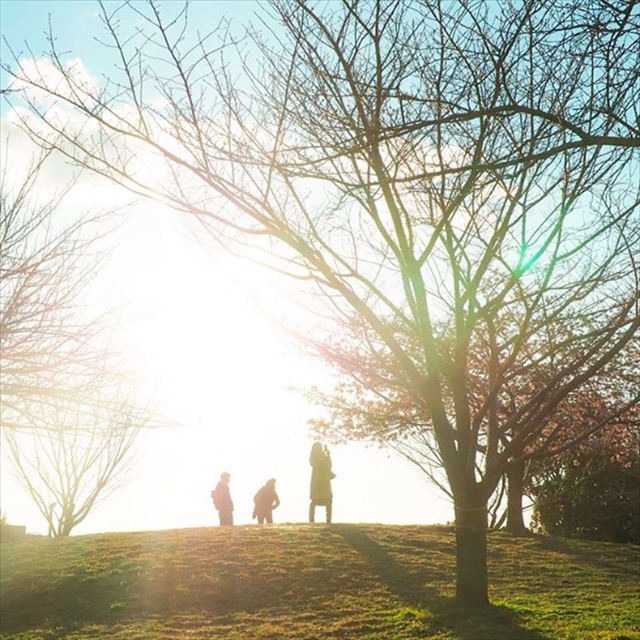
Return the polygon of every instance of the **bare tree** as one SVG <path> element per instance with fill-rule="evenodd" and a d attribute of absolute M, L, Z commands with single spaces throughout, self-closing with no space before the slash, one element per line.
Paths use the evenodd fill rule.
<path fill-rule="evenodd" d="M 116 354 L 108 348 L 107 333 L 114 328 L 107 315 L 82 315 L 81 295 L 99 271 L 108 253 L 97 243 L 113 227 L 113 212 L 81 215 L 64 211 L 63 202 L 76 183 L 72 181 L 50 198 L 43 198 L 41 184 L 46 166 L 51 157 L 51 150 L 44 152 L 27 170 L 24 179 L 8 173 L 9 162 L 4 163 L 0 185 L 0 367 L 0 421 L 18 477 L 48 522 L 50 535 L 64 536 L 87 517 L 98 501 L 104 498 L 123 480 L 130 451 L 141 427 L 159 421 L 151 412 L 124 395 L 123 385 L 133 387 L 132 375 L 124 373 Z"/>
<path fill-rule="evenodd" d="M 114 403 L 112 396 L 83 407 L 76 402 L 59 402 L 56 406 L 40 405 L 40 418 L 30 431 L 6 430 L 3 434 L 8 445 L 8 451 L 18 478 L 48 523 L 50 537 L 68 536 L 73 528 L 85 520 L 92 510 L 126 480 L 135 441 L 140 431 L 151 419 L 151 414 L 141 410 L 137 403 L 123 398 Z M 31 412 L 32 417 L 36 415 L 36 410 Z"/>
<path fill-rule="evenodd" d="M 97 242 L 106 228 L 102 224 L 105 214 L 77 216 L 65 215 L 60 205 L 74 185 L 74 180 L 49 198 L 42 201 L 41 179 L 50 151 L 41 155 L 17 184 L 7 172 L 11 164 L 5 149 L 0 188 L 0 369 L 0 423 L 3 429 L 32 428 L 33 424 L 30 408 L 39 404 L 54 404 L 74 398 L 80 403 L 104 383 L 104 376 L 114 357 L 107 350 L 104 335 L 107 329 L 104 317 L 82 318 L 79 312 L 79 296 L 92 280 L 103 262 L 105 251 L 98 252 Z"/>
<path fill-rule="evenodd" d="M 301 0 L 269 2 L 262 35 L 251 30 L 241 42 L 224 26 L 197 38 L 188 30 L 188 9 L 166 17 L 166 5 L 150 2 L 99 6 L 120 73 L 102 87 L 88 80 L 79 64 L 67 65 L 53 46 L 46 62 L 6 66 L 29 109 L 22 125 L 44 145 L 54 146 L 73 161 L 189 214 L 220 244 L 315 285 L 332 318 L 360 323 L 363 349 L 379 362 L 380 374 L 407 392 L 416 412 L 428 415 L 455 508 L 457 551 L 457 596 L 464 604 L 487 604 L 486 504 L 509 465 L 528 447 L 550 438 L 546 420 L 621 352 L 640 327 L 636 259 L 640 189 L 638 184 L 640 19 L 635 4 L 620 0 L 494 2 L 345 2 L 321 4 Z M 531 390 L 527 401 L 504 416 L 497 410 L 509 389 L 530 379 L 521 362 L 552 363 L 558 350 L 568 356 Z M 485 343 L 489 358 L 471 368 L 470 349 Z M 120 16 L 133 11 L 135 28 L 129 33 Z M 322 352 L 332 363 L 341 361 L 328 347 Z M 541 352 L 542 336 L 554 337 Z"/>

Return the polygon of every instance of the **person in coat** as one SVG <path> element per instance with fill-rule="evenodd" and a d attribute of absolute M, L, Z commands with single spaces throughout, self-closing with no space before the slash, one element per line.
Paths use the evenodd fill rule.
<path fill-rule="evenodd" d="M 233 526 L 233 513 L 234 507 L 229 488 L 230 474 L 226 472 L 223 472 L 216 487 L 211 493 L 214 505 L 219 514 L 220 526 Z"/>
<path fill-rule="evenodd" d="M 326 522 L 331 524 L 332 516 L 332 495 L 331 480 L 336 476 L 332 471 L 332 464 L 330 454 L 328 448 L 319 442 L 315 442 L 312 447 L 309 461 L 312 469 L 310 492 L 309 523 L 315 522 L 315 510 L 317 506 L 324 506 L 326 509 Z"/>
<path fill-rule="evenodd" d="M 253 518 L 257 518 L 259 524 L 268 523 L 273 524 L 273 510 L 279 506 L 280 501 L 275 488 L 276 478 L 271 478 L 266 482 L 264 486 L 260 488 L 254 497 L 254 505 Z"/>

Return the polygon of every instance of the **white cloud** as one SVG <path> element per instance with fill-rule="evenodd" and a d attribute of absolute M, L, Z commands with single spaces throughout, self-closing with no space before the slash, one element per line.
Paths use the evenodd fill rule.
<path fill-rule="evenodd" d="M 18 61 L 17 69 L 9 87 L 13 91 L 24 93 L 26 99 L 38 101 L 40 103 L 50 103 L 55 101 L 57 96 L 66 99 L 90 99 L 99 88 L 97 81 L 91 74 L 80 58 L 73 58 L 69 60 L 62 66 L 56 66 L 49 58 L 40 57 L 36 58 L 22 58 Z"/>

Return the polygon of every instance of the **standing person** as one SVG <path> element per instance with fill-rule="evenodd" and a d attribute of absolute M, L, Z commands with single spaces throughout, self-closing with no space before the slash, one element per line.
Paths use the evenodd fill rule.
<path fill-rule="evenodd" d="M 255 507 L 253 513 L 253 517 L 258 519 L 259 524 L 266 522 L 272 525 L 273 521 L 272 511 L 279 506 L 280 501 L 275 489 L 276 478 L 271 478 L 266 482 L 264 486 L 260 488 L 254 497 L 254 501 Z"/>
<path fill-rule="evenodd" d="M 332 464 L 330 454 L 328 448 L 319 442 L 315 442 L 312 446 L 309 460 L 312 467 L 312 471 L 310 493 L 309 522 L 315 522 L 315 510 L 316 506 L 326 506 L 326 522 L 331 524 L 332 516 L 332 496 L 331 480 L 336 476 L 332 471 Z"/>
<path fill-rule="evenodd" d="M 233 502 L 231 498 L 229 486 L 230 474 L 226 472 L 223 472 L 216 487 L 211 493 L 214 505 L 219 514 L 220 526 L 233 526 Z"/>

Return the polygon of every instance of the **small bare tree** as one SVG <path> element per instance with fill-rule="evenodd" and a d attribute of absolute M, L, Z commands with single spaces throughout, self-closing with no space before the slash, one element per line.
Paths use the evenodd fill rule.
<path fill-rule="evenodd" d="M 360 349 L 379 365 L 379 374 L 406 392 L 415 413 L 428 415 L 455 508 L 458 598 L 469 605 L 488 603 L 486 552 L 487 502 L 512 461 L 558 432 L 544 428 L 553 414 L 623 351 L 640 326 L 637 262 L 639 191 L 638 179 L 640 68 L 637 63 L 640 33 L 637 5 L 623 0 L 546 1 L 368 2 L 317 3 L 301 0 L 269 2 L 266 30 L 238 43 L 224 27 L 197 38 L 188 28 L 188 8 L 167 17 L 167 5 L 149 2 L 99 5 L 120 72 L 101 88 L 77 64 L 67 65 L 53 45 L 48 59 L 6 65 L 29 108 L 22 125 L 43 144 L 56 147 L 74 162 L 190 214 L 210 236 L 227 248 L 247 252 L 289 275 L 312 283 L 334 319 L 356 321 L 362 326 Z M 536 377 L 525 401 L 509 413 L 499 411 L 511 388 L 526 387 L 531 379 L 526 360 L 551 374 Z M 488 357 L 476 365 L 472 351 L 484 344 Z M 341 367 L 340 353 L 322 352 Z M 567 354 L 556 368 L 556 354 Z M 136 19 L 121 20 L 126 10 Z"/>
<path fill-rule="evenodd" d="M 10 457 L 19 480 L 47 522 L 50 537 L 68 536 L 74 527 L 84 521 L 95 507 L 126 480 L 136 439 L 141 429 L 151 421 L 151 413 L 141 410 L 137 404 L 126 399 L 115 402 L 111 396 L 82 407 L 76 402 L 59 402 L 55 405 L 40 405 L 40 418 L 29 431 L 5 430 L 4 435 Z M 32 419 L 38 412 L 33 409 L 30 413 Z"/>

